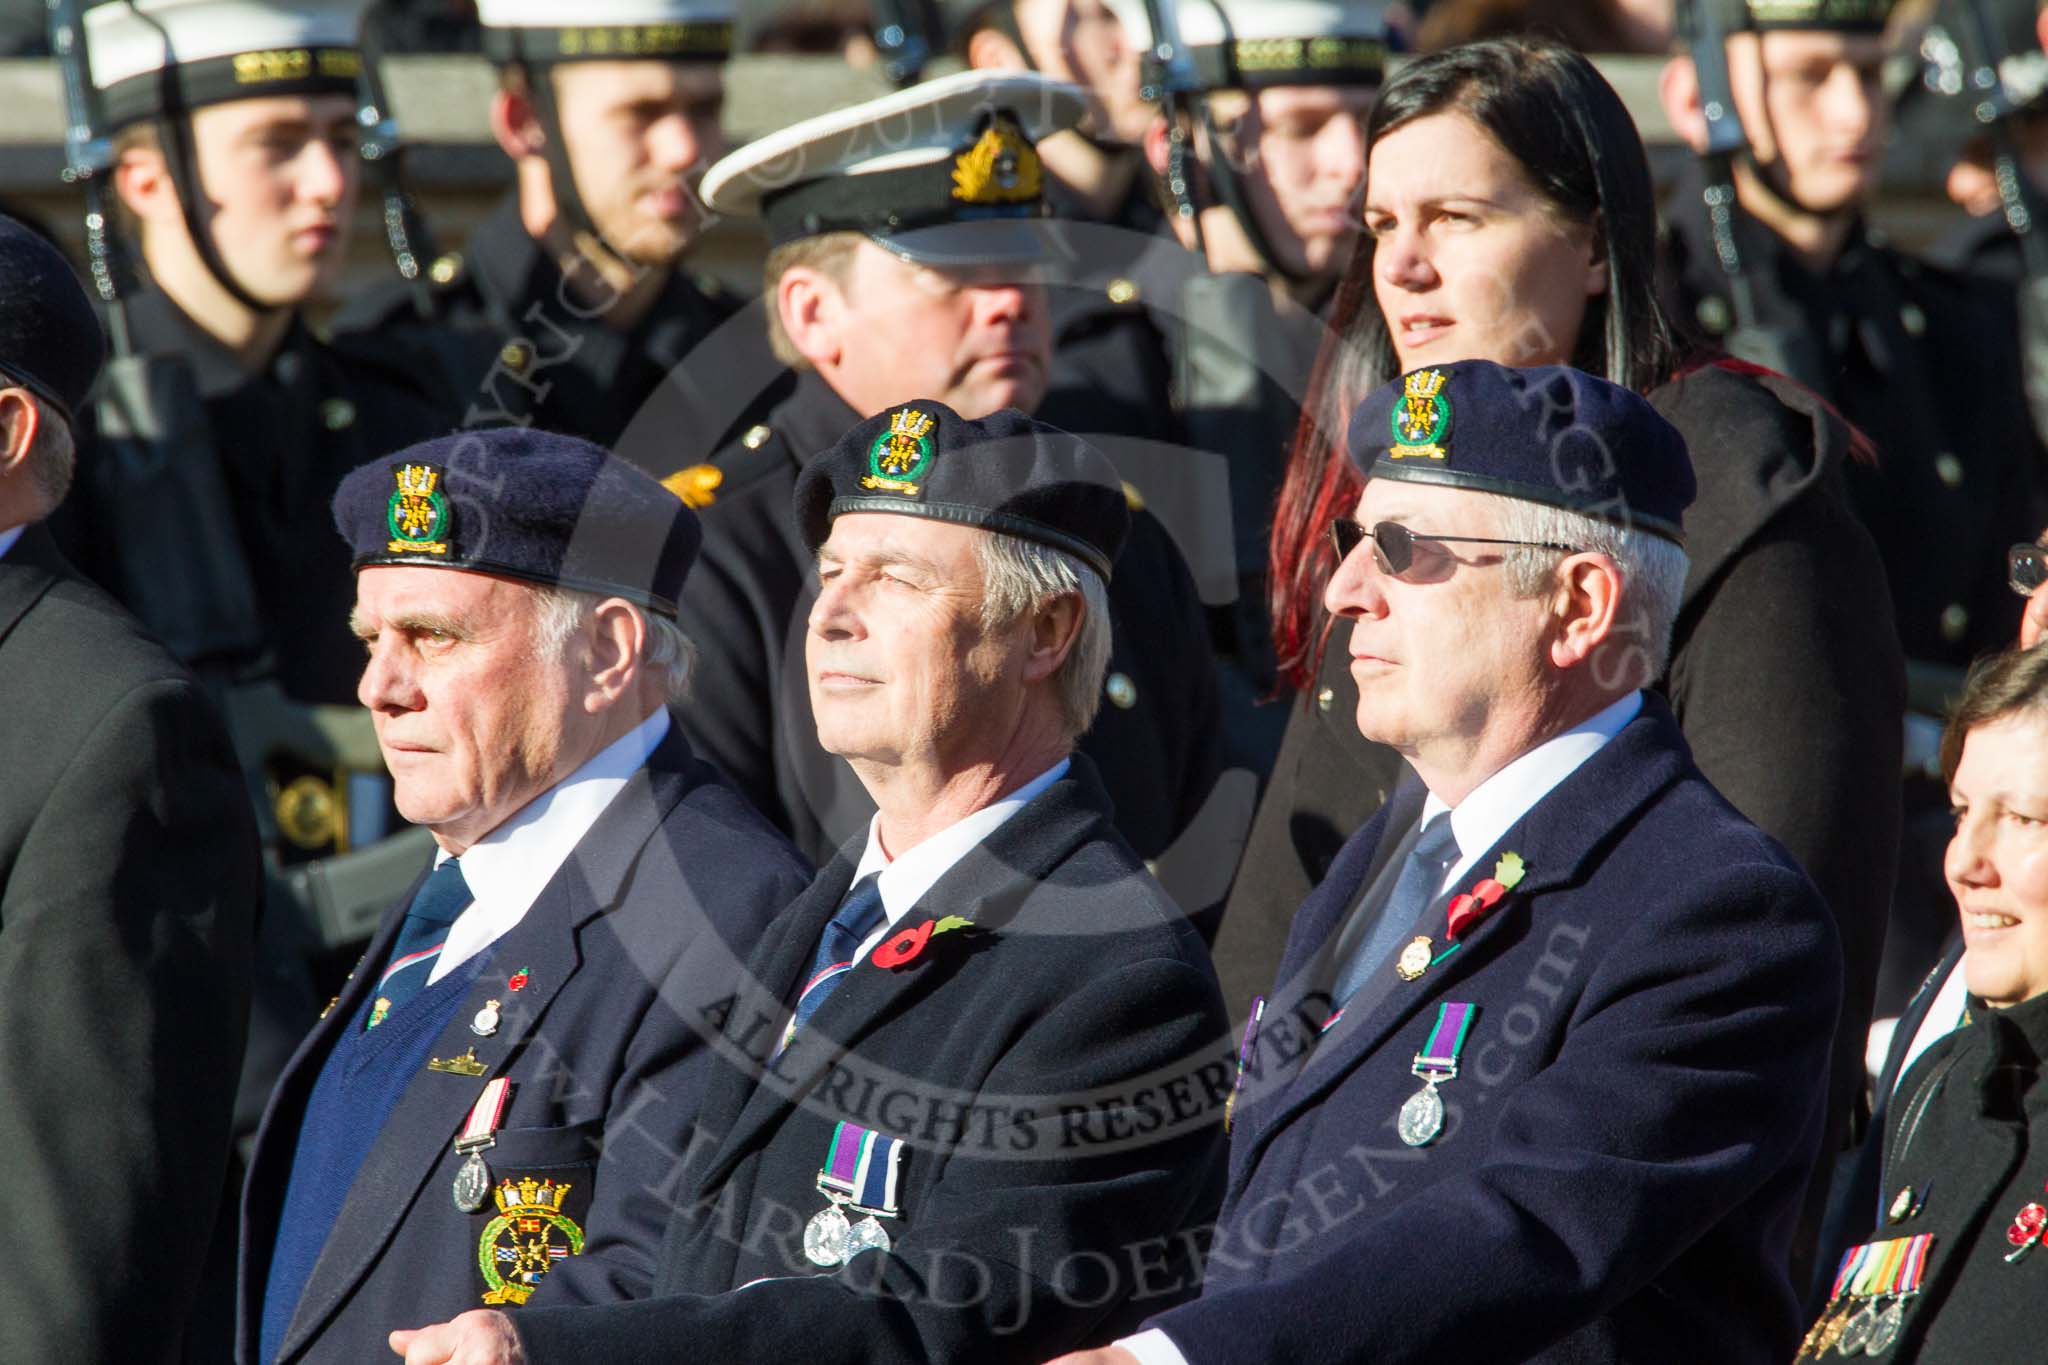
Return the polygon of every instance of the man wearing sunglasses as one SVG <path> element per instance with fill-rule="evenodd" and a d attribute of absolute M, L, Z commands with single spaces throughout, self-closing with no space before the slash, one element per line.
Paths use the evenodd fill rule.
<path fill-rule="evenodd" d="M 1831 1040 L 1841 996 L 1841 955 L 1829 910 L 1788 854 L 1720 797 L 1698 771 L 1666 701 L 1645 689 L 1661 672 L 1687 566 L 1680 520 L 1696 489 L 1682 437 L 1641 398 L 1582 372 L 1462 362 L 1412 373 L 1369 398 L 1353 417 L 1348 448 L 1370 478 L 1355 513 L 1332 529 L 1344 557 L 1325 594 L 1359 686 L 1358 729 L 1399 751 L 1415 771 L 1350 842 L 1295 917 L 1277 981 L 1245 1044 L 1231 1137 L 1231 1175 L 1201 1294 L 1099 1355 L 1103 1365 L 1269 1361 L 1783 1361 L 1793 1353 L 1801 1320 L 1786 1255 L 1824 1125 Z"/>

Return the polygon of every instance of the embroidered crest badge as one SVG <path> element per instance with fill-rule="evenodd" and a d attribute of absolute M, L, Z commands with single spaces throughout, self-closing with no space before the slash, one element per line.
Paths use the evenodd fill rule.
<path fill-rule="evenodd" d="M 448 537 L 452 522 L 451 508 L 441 488 L 443 472 L 439 467 L 421 464 L 401 465 L 394 471 L 396 486 L 388 504 L 387 523 L 391 538 L 387 548 L 389 553 L 415 553 L 445 557 L 450 551 Z"/>
<path fill-rule="evenodd" d="M 486 1224 L 479 1241 L 478 1264 L 487 1287 L 481 1298 L 485 1304 L 524 1304 L 557 1260 L 581 1253 L 585 1236 L 576 1222 L 561 1210 L 572 1185 L 525 1176 L 501 1181 L 494 1196 L 499 1213 Z"/>
<path fill-rule="evenodd" d="M 871 447 L 869 456 L 870 474 L 859 480 L 862 488 L 892 492 L 914 498 L 921 496 L 922 482 L 936 454 L 930 436 L 937 419 L 915 408 L 905 408 L 892 415 L 890 427 Z"/>
<path fill-rule="evenodd" d="M 1029 203 L 1042 198 L 1042 172 L 1038 155 L 1013 115 L 1000 111 L 991 117 L 974 145 L 957 156 L 953 170 L 953 198 L 964 203 L 991 207 Z"/>
<path fill-rule="evenodd" d="M 1414 458 L 1447 459 L 1447 451 L 1442 447 L 1452 419 L 1451 405 L 1442 391 L 1448 379 L 1441 370 L 1415 371 L 1404 377 L 1403 397 L 1394 407 L 1391 419 L 1393 442 L 1389 454 L 1391 459 Z"/>

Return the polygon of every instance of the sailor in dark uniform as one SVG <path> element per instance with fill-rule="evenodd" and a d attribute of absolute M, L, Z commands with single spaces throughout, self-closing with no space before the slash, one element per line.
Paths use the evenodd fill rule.
<path fill-rule="evenodd" d="M 703 222 L 694 182 L 722 151 L 723 63 L 731 51 L 732 0 L 605 0 L 567 10 L 531 0 L 488 0 L 479 6 L 485 51 L 500 71 L 489 119 L 496 139 L 516 168 L 516 185 L 472 234 L 464 250 L 441 256 L 429 266 L 433 319 L 421 321 L 410 289 L 395 282 L 344 309 L 336 328 L 379 338 L 402 334 L 430 342 L 461 394 L 453 419 L 471 425 L 507 422 L 581 435 L 648 465 L 661 465 L 671 447 L 620 439 L 683 358 L 741 308 L 743 301 L 686 264 Z M 687 395 L 694 420 L 714 423 L 704 447 L 742 414 L 722 411 L 716 382 Z M 739 326 L 731 336 L 753 338 L 755 329 Z"/>
<path fill-rule="evenodd" d="M 353 590 L 346 555 L 327 529 L 327 504 L 343 474 L 378 451 L 397 448 L 444 426 L 442 393 L 417 381 L 399 356 L 320 338 L 300 315 L 300 306 L 331 285 L 341 269 L 359 176 L 352 135 L 360 0 L 304 7 L 152 3 L 95 6 L 86 17 L 93 76 L 115 132 L 121 210 L 137 226 L 146 281 L 124 310 L 134 353 L 181 359 L 197 392 L 201 430 L 176 431 L 180 462 L 209 462 L 212 504 L 195 509 L 164 492 L 173 474 L 85 441 L 78 483 L 59 530 L 74 558 L 191 662 L 218 663 L 173 608 L 193 559 L 225 554 L 254 591 L 259 636 L 251 653 L 268 653 L 285 694 L 299 701 L 351 704 L 361 652 L 344 625 Z M 193 172 L 206 167 L 203 195 Z"/>
<path fill-rule="evenodd" d="M 1928 265 L 1886 244 L 1863 214 L 1876 189 L 1891 113 L 1879 87 L 1891 1 L 1760 3 L 1734 12 L 1726 45 L 1731 90 L 1748 145 L 1734 163 L 1733 241 L 1754 306 L 1746 324 L 1709 227 L 1701 174 L 1686 176 L 1667 202 L 1672 317 L 1697 324 L 1702 339 L 1790 373 L 1832 403 L 1875 444 L 1876 457 L 1843 467 L 1848 498 L 1878 547 L 1908 668 L 1903 834 L 1898 883 L 1875 1000 L 1878 1018 L 1896 1014 L 1947 934 L 1945 899 L 1936 870 L 1950 828 L 1946 799 L 1931 768 L 1940 717 L 1969 660 L 2012 639 L 2022 606 L 2005 582 L 2004 551 L 2042 527 L 2043 455 L 2027 408 L 2012 287 Z M 1697 148 L 1706 144 L 1697 68 L 1682 55 L 1667 68 L 1662 94 L 1675 128 Z M 1777 339 L 1764 355 L 1743 341 L 1761 331 Z"/>
<path fill-rule="evenodd" d="M 1286 719 L 1277 705 L 1253 709 L 1277 688 L 1267 600 L 1267 544 L 1279 485 L 1325 327 L 1322 321 L 1360 229 L 1365 166 L 1363 124 L 1384 77 L 1387 43 L 1386 6 L 1378 0 L 1195 0 L 1176 6 L 1193 92 L 1169 103 L 1144 136 L 1146 160 L 1171 204 L 1168 228 L 1203 268 L 1166 301 L 1188 444 L 1226 459 L 1235 603 L 1217 624 L 1219 650 L 1232 662 L 1226 679 L 1236 758 L 1265 773 Z M 1155 46 L 1143 4 L 1117 2 L 1139 50 Z"/>
<path fill-rule="evenodd" d="M 2003 549 L 2037 531 L 2040 455 L 2023 401 L 2010 292 L 1922 263 L 1887 245 L 1863 215 L 1877 185 L 1889 114 L 1878 85 L 1892 0 L 1812 3 L 1753 5 L 1739 14 L 1727 44 L 1731 82 L 1749 143 L 1735 167 L 1737 241 L 1760 323 L 1789 333 L 1792 375 L 1830 400 L 1878 445 L 1879 460 L 1847 469 L 1851 499 L 1876 540 L 1891 583 L 1902 646 L 1909 660 L 1955 669 L 2011 639 L 2020 613 L 2003 580 Z M 1697 325 L 1707 341 L 1727 344 L 1736 321 L 1730 282 L 1710 238 L 1701 177 L 1694 173 L 1673 190 L 1667 236 L 1677 294 L 1671 314 Z M 1689 56 L 1668 68 L 1662 93 L 1676 129 L 1697 147 L 1706 145 L 1699 81 Z"/>
<path fill-rule="evenodd" d="M 681 723 L 694 742 L 807 851 L 822 858 L 871 817 L 873 804 L 848 767 L 817 746 L 801 664 L 804 621 L 815 585 L 811 555 L 786 513 L 799 470 L 865 417 L 922 394 L 973 417 L 1009 406 L 1029 411 L 1043 397 L 1050 341 L 1043 288 L 1016 280 L 1042 258 L 1040 135 L 1075 123 L 1083 107 L 1077 91 L 1039 76 L 963 73 L 786 129 L 723 161 L 705 180 L 706 201 L 720 214 L 761 214 L 773 243 L 767 271 L 776 352 L 801 368 L 794 393 L 736 444 L 670 478 L 671 488 L 703 510 L 706 554 L 683 599 L 681 620 L 705 654 L 700 686 Z M 1218 903 L 1248 811 L 1247 796 L 1228 786 L 1207 826 L 1199 821 L 1218 779 L 1215 670 L 1195 588 L 1181 557 L 1156 519 L 1140 512 L 1110 596 L 1116 642 L 1100 714 L 1080 745 L 1102 767 L 1121 831 L 1193 911 Z M 873 167 L 876 129 L 894 130 L 893 150 Z M 806 178 L 789 183 L 789 166 L 803 165 Z M 1173 871 L 1188 856 L 1201 870 Z"/>

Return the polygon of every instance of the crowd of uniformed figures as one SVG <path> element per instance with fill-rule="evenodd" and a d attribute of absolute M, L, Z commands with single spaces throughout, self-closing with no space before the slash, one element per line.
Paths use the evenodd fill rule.
<path fill-rule="evenodd" d="M 1086 1360 L 1091 1362 L 2041 1360 L 2048 1328 L 2048 665 L 2028 652 L 2047 604 L 2048 393 L 2048 19 L 2039 0 L 1630 0 L 1563 6 L 1367 0 L 583 0 L 365 9 L 363 0 L 114 0 L 57 16 L 104 243 L 63 222 L 0 221 L 0 1159 L 12 1254 L 0 1284 L 0 1361 Z M 427 42 L 484 54 L 506 189 L 464 242 L 433 247 L 372 116 L 381 53 Z M 727 61 L 741 51 L 812 50 L 887 67 L 897 92 L 732 145 L 721 128 Z M 1952 155 L 1956 229 L 1929 253 L 1900 250 L 1870 222 L 1886 144 L 1902 121 Z M 1580 47 L 1669 54 L 1656 89 L 1687 168 L 1660 192 L 1632 117 Z M 360 197 L 384 195 L 398 269 L 334 298 Z M 695 251 L 712 224 L 761 244 L 758 290 L 712 280 Z"/>

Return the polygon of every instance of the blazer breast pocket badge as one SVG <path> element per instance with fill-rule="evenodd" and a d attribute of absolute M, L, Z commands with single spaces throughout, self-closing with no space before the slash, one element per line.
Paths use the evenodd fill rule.
<path fill-rule="evenodd" d="M 493 1193 L 497 1213 L 485 1224 L 479 1237 L 477 1263 L 484 1285 L 480 1300 L 487 1305 L 523 1305 L 558 1261 L 582 1253 L 585 1235 L 577 1217 L 588 1214 L 588 1179 L 569 1181 L 527 1174 L 501 1180 Z"/>

